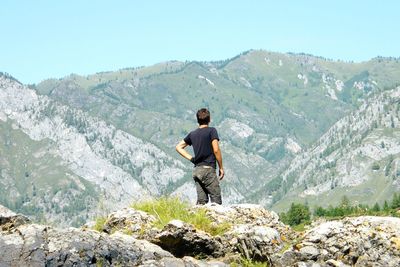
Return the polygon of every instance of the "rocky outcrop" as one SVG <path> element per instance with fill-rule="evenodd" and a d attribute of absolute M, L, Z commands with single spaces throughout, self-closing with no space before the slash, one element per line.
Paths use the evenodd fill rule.
<path fill-rule="evenodd" d="M 120 233 L 116 233 L 112 235 L 102 234 L 95 231 L 83 231 L 75 228 L 63 229 L 59 229 L 33 224 L 29 224 L 18 227 L 8 232 L 1 233 L 0 248 L 2 252 L 1 262 L 6 265 L 33 266 L 70 266 L 74 265 L 81 266 L 86 266 L 99 263 L 105 266 L 113 266 L 124 263 L 130 265 L 139 265 L 149 260 L 159 260 L 165 257 L 172 257 L 172 255 L 147 241 L 137 239 Z"/>
<path fill-rule="evenodd" d="M 257 226 L 246 224 L 236 226 L 233 230 L 224 235 L 224 239 L 228 241 L 229 246 L 231 247 L 231 252 L 237 252 L 241 254 L 245 258 L 263 262 L 270 261 L 270 256 L 275 253 L 282 249 L 283 243 L 280 237 L 280 234 L 277 230 L 270 227 L 262 226 Z"/>
<path fill-rule="evenodd" d="M 120 232 L 116 232 L 110 235 L 92 230 L 71 228 L 65 229 L 59 229 L 43 225 L 31 224 L 27 219 L 8 210 L 1 206 L 0 213 L 1 222 L 0 243 L 0 266 L 227 266 L 221 262 L 214 261 L 209 263 L 200 261 L 190 257 L 176 258 L 170 253 L 164 250 L 158 246 L 145 240 L 140 240 L 126 234 Z M 7 229 L 2 226 L 8 224 Z M 3 218 L 11 218 L 8 220 L 3 220 Z"/>
<path fill-rule="evenodd" d="M 109 234 L 118 229 L 123 230 L 136 238 L 147 239 L 151 239 L 160 231 L 155 228 L 151 225 L 157 220 L 154 216 L 150 215 L 145 212 L 133 209 L 134 208 L 125 208 L 112 213 L 107 217 L 107 218 L 102 230 L 103 231 Z"/>
<path fill-rule="evenodd" d="M 387 266 L 400 266 L 400 218 L 366 216 L 314 223 L 305 233 L 297 233 L 281 222 L 276 214 L 256 205 L 237 205 L 226 207 L 218 206 L 193 206 L 193 211 L 204 209 L 213 223 L 230 225 L 225 232 L 215 236 L 196 228 L 192 225 L 178 220 L 172 220 L 162 229 L 154 228 L 153 224 L 156 219 L 152 216 L 143 212 L 128 208 L 113 213 L 108 216 L 101 233 L 87 228 L 78 229 L 74 228 L 62 229 L 30 223 L 24 216 L 16 214 L 0 206 L 0 266 L 99 266 L 225 266 L 243 257 L 253 261 L 266 262 L 271 266 Z"/>
<path fill-rule="evenodd" d="M 248 204 L 231 205 L 229 207 L 218 205 L 195 206 L 191 208 L 191 212 L 197 212 L 200 210 L 204 210 L 211 220 L 214 225 L 224 224 L 231 227 L 223 233 L 215 236 L 195 228 L 191 225 L 178 220 L 174 220 L 170 222 L 162 229 L 157 229 L 152 226 L 152 222 L 156 221 L 154 217 L 143 212 L 130 208 L 112 213 L 108 216 L 103 228 L 104 232 L 122 231 L 127 232 L 138 238 L 144 238 L 158 245 L 178 257 L 191 256 L 201 257 L 210 259 L 223 257 L 229 261 L 239 257 L 242 257 L 259 261 L 270 261 L 270 256 L 280 251 L 284 244 L 283 240 L 294 239 L 298 235 L 282 222 L 281 223 L 277 214 L 267 210 L 258 205 Z"/>
<path fill-rule="evenodd" d="M 163 248 L 169 251 L 178 257 L 189 256 L 208 257 L 212 257 L 216 258 L 224 256 L 225 254 L 224 248 L 220 237 L 214 237 L 202 231 L 197 230 L 191 225 L 178 220 L 173 220 L 166 225 L 161 232 L 156 237 L 157 243 Z"/>
<path fill-rule="evenodd" d="M 311 263 L 317 262 L 322 265 L 333 266 L 400 266 L 400 218 L 363 216 L 365 217 L 346 218 L 342 220 L 326 222 L 315 227 L 306 232 L 302 240 L 284 253 L 277 262 L 281 266 L 289 266 L 298 264 L 298 262 Z"/>
<path fill-rule="evenodd" d="M 275 253 L 281 250 L 283 246 L 283 240 L 294 239 L 297 234 L 280 221 L 278 216 L 275 212 L 269 211 L 258 205 L 250 204 L 240 204 L 227 207 L 216 205 L 212 205 L 205 207 L 207 213 L 215 224 L 228 223 L 232 225 L 231 229 L 220 236 L 224 249 L 224 255 L 228 255 L 239 254 L 243 257 L 259 261 L 270 261 L 270 256 Z M 205 208 L 196 206 L 194 209 Z"/>
<path fill-rule="evenodd" d="M 13 228 L 13 227 L 17 227 L 21 225 L 29 222 L 29 219 L 23 215 L 17 214 L 13 212 L 1 205 L 0 206 L 0 230 L 4 231 Z"/>

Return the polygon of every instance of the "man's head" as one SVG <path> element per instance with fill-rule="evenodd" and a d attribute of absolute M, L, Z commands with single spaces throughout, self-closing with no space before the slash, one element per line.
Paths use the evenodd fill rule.
<path fill-rule="evenodd" d="M 210 112 L 205 108 L 203 108 L 198 110 L 196 115 L 197 119 L 197 121 L 199 124 L 200 125 L 208 125 L 210 122 Z"/>

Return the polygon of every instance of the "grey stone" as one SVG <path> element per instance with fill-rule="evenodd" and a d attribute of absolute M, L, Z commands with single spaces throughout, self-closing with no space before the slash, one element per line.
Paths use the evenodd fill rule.
<path fill-rule="evenodd" d="M 322 223 L 306 232 L 302 240 L 298 245 L 300 248 L 297 253 L 293 252 L 291 256 L 296 259 L 286 259 L 290 252 L 285 252 L 282 256 L 282 260 L 287 262 L 306 261 L 311 260 L 322 264 L 324 262 L 330 266 L 400 266 L 399 248 L 400 238 L 400 218 L 384 217 L 362 216 L 361 217 L 347 218 L 341 220 Z"/>
<path fill-rule="evenodd" d="M 1 205 L 0 206 L 0 230 L 5 231 L 19 226 L 30 222 L 30 221 L 26 216 L 12 212 L 12 211 Z"/>
<path fill-rule="evenodd" d="M 142 211 L 136 210 L 132 208 L 126 208 L 119 210 L 112 213 L 108 216 L 105 223 L 103 227 L 103 232 L 110 233 L 117 230 L 123 230 L 129 232 L 133 236 L 137 238 L 141 238 L 151 240 L 159 231 L 152 226 L 152 224 L 156 219 L 155 217 L 146 213 Z"/>
<path fill-rule="evenodd" d="M 308 260 L 316 260 L 317 258 L 320 254 L 319 249 L 316 248 L 312 246 L 305 246 L 307 247 L 302 247 L 299 252 L 303 255 L 304 258 Z"/>
<path fill-rule="evenodd" d="M 94 264 L 101 264 L 104 266 L 111 266 L 120 264 L 137 265 L 146 260 L 159 260 L 165 258 L 173 258 L 173 255 L 157 246 L 144 240 L 138 240 L 130 236 L 117 233 L 110 236 L 93 231 L 88 231 L 72 228 L 62 230 L 33 224 L 29 224 L 20 226 L 12 231 L 5 232 L 1 232 L 0 239 L 0 266 L 87 266 Z"/>
<path fill-rule="evenodd" d="M 326 261 L 326 263 L 328 266 L 337 267 L 349 267 L 351 266 L 343 263 L 343 262 L 331 259 L 330 259 Z"/>
<path fill-rule="evenodd" d="M 193 226 L 178 220 L 173 220 L 165 226 L 163 230 L 156 236 L 159 245 L 164 249 L 171 252 L 173 254 L 178 257 L 188 256 L 209 257 L 220 257 L 224 255 L 223 246 L 219 238 L 218 237 L 214 237 L 204 232 L 196 230 Z"/>
<path fill-rule="evenodd" d="M 252 225 L 246 224 L 235 226 L 233 230 L 225 234 L 223 238 L 228 241 L 228 243 L 232 245 L 234 251 L 238 251 L 246 258 L 253 259 L 259 261 L 269 261 L 271 254 L 275 253 L 282 248 L 282 243 L 279 232 L 271 227 Z"/>

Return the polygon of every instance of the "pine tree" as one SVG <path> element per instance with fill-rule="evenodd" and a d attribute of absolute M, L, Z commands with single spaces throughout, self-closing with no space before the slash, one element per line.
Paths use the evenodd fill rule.
<path fill-rule="evenodd" d="M 372 211 L 375 211 L 376 212 L 380 211 L 380 207 L 378 203 L 376 202 L 372 209 Z"/>
<path fill-rule="evenodd" d="M 399 195 L 396 193 L 394 193 L 392 202 L 391 207 L 392 209 L 396 209 L 400 207 L 400 195 Z"/>
<path fill-rule="evenodd" d="M 303 204 L 298 204 L 292 203 L 290 208 L 286 215 L 287 215 L 287 221 L 289 224 L 290 225 L 297 225 L 310 220 L 310 211 L 308 206 Z"/>
<path fill-rule="evenodd" d="M 384 212 L 385 211 L 389 211 L 390 209 L 390 208 L 387 201 L 385 199 L 383 207 Z"/>

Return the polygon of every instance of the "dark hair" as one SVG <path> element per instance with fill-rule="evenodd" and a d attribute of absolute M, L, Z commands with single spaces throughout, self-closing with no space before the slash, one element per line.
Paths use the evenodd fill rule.
<path fill-rule="evenodd" d="M 197 123 L 198 121 L 199 125 L 202 125 L 209 124 L 210 122 L 210 112 L 205 108 L 203 108 L 198 110 L 196 115 L 197 119 Z"/>

